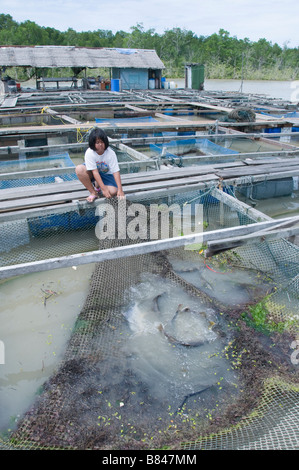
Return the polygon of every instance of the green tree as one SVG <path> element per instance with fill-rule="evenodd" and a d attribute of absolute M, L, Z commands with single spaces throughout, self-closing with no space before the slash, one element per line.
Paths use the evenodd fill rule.
<path fill-rule="evenodd" d="M 145 31 L 142 23 L 137 23 L 137 25 L 130 28 L 131 29 L 131 33 L 127 36 L 126 40 L 127 46 L 125 47 L 131 48 L 148 49 L 152 49 L 153 47 L 154 42 L 153 37 L 155 33 L 155 29 L 152 28 L 146 31 Z"/>
<path fill-rule="evenodd" d="M 256 42 L 251 42 L 248 38 L 240 39 L 230 36 L 229 32 L 221 28 L 218 32 L 208 36 L 197 36 L 191 31 L 177 27 L 169 30 L 160 35 L 152 28 L 145 30 L 142 23 L 138 23 L 130 28 L 130 32 L 119 31 L 114 34 L 109 30 L 102 30 L 77 32 L 70 27 L 65 33 L 49 27 L 44 28 L 29 20 L 19 23 L 13 20 L 12 16 L 1 13 L 0 18 L 0 45 L 69 45 L 85 47 L 111 47 L 145 49 L 154 49 L 166 66 L 165 75 L 171 78 L 184 76 L 184 64 L 192 62 L 205 64 L 205 78 L 246 78 L 299 79 L 299 48 L 289 48 L 286 43 L 283 48 L 270 42 L 263 38 Z"/>

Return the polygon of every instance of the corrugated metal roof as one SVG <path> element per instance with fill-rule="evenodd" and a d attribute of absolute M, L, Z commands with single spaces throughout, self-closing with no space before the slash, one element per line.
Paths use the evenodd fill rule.
<path fill-rule="evenodd" d="M 86 67 L 90 68 L 105 67 L 134 68 L 146 68 L 161 69 L 165 66 L 158 56 L 155 50 L 135 49 L 101 48 L 84 48 L 72 46 L 34 46 L 30 47 L 22 46 L 0 46 L 0 66 L 21 66 L 40 67 Z"/>

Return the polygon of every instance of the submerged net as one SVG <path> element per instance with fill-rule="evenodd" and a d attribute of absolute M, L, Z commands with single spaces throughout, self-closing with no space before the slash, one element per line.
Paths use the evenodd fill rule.
<path fill-rule="evenodd" d="M 166 446 L 170 449 L 245 449 L 249 448 L 276 449 L 293 449 L 298 447 L 298 423 L 299 419 L 296 356 L 292 355 L 298 335 L 298 247 L 283 239 L 247 245 L 222 253 L 208 260 L 204 256 L 204 246 L 192 246 L 130 256 L 97 263 L 85 303 L 77 319 L 63 359 L 55 372 L 44 385 L 42 393 L 21 419 L 9 437 L 2 443 L 2 447 L 17 449 L 152 449 Z M 220 203 L 209 192 L 195 196 L 204 205 L 204 220 L 211 229 L 220 221 L 223 227 L 254 222 L 241 210 L 236 212 Z M 144 242 L 140 239 L 103 239 L 99 241 L 101 249 Z M 127 201 L 123 206 L 127 216 L 131 202 Z M 190 192 L 186 200 L 192 201 L 195 197 Z M 111 200 L 110 204 L 114 209 L 118 201 Z M 147 210 L 143 217 L 150 217 Z"/>

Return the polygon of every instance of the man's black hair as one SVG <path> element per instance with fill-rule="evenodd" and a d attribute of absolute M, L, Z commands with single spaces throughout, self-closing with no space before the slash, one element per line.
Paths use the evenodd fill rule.
<path fill-rule="evenodd" d="M 90 132 L 89 139 L 89 147 L 93 150 L 95 150 L 95 144 L 97 139 L 101 139 L 104 143 L 105 145 L 105 149 L 107 149 L 109 145 L 108 137 L 107 136 L 105 132 L 100 128 L 95 128 Z"/>

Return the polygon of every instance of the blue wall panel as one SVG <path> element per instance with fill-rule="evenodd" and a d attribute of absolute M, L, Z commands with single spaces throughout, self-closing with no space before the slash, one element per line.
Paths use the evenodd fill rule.
<path fill-rule="evenodd" d="M 146 69 L 137 69 L 130 68 L 126 69 L 121 69 L 120 71 L 121 87 L 123 90 L 126 89 L 148 89 L 148 70 Z"/>

